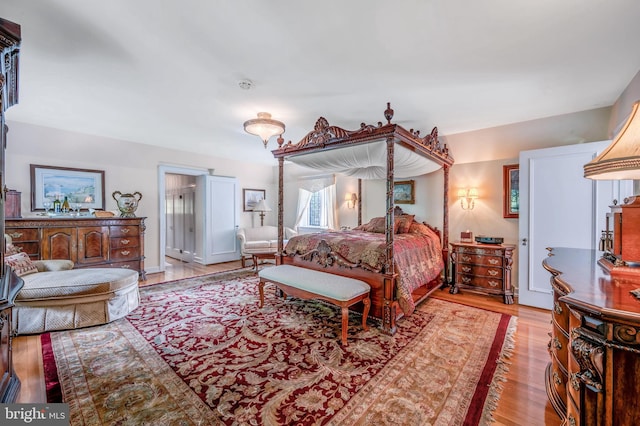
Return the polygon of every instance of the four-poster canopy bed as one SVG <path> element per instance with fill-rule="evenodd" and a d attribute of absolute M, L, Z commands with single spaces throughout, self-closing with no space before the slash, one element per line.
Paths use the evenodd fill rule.
<path fill-rule="evenodd" d="M 272 151 L 279 164 L 278 221 L 279 235 L 277 257 L 277 264 L 289 264 L 359 279 L 371 286 L 371 316 L 381 319 L 383 330 L 393 335 L 396 329 L 396 320 L 404 314 L 410 314 L 418 303 L 443 285 L 441 274 L 443 270 L 447 282 L 448 236 L 448 172 L 454 161 L 445 145 L 439 142 L 436 127 L 426 137 L 420 137 L 419 131 L 407 130 L 397 124 L 392 124 L 393 112 L 388 102 L 384 113 L 387 123 L 378 122 L 376 126 L 362 123 L 359 130 L 349 131 L 329 124 L 324 117 L 318 119 L 313 130 L 295 145 L 278 138 L 279 148 Z M 362 225 L 360 208 L 358 214 L 358 227 L 352 231 L 328 232 L 304 235 L 290 239 L 285 250 L 283 242 L 283 203 L 284 159 L 303 166 L 347 175 L 359 178 L 359 192 L 361 187 L 361 179 L 386 179 L 386 215 Z M 443 209 L 443 221 L 441 238 L 429 227 L 415 221 L 413 215 L 405 215 L 393 202 L 394 179 L 417 176 L 433 172 L 440 169 L 444 172 Z M 348 246 L 346 240 L 355 240 L 354 246 Z M 356 240 L 364 240 L 358 249 Z"/>

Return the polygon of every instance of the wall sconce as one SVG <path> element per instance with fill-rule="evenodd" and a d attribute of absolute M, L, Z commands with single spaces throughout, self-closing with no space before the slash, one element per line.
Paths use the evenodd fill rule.
<path fill-rule="evenodd" d="M 347 201 L 347 208 L 352 209 L 354 209 L 357 201 L 358 199 L 356 193 L 347 193 L 345 196 L 345 201 Z"/>
<path fill-rule="evenodd" d="M 458 196 L 460 199 L 460 203 L 463 210 L 473 210 L 475 203 L 475 201 L 478 197 L 478 192 L 477 188 L 463 188 L 458 190 Z"/>

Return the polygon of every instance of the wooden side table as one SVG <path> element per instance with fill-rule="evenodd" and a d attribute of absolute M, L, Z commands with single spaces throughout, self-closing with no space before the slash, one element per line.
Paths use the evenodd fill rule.
<path fill-rule="evenodd" d="M 514 294 L 511 283 L 511 274 L 513 259 L 513 252 L 516 246 L 508 244 L 485 244 L 456 242 L 450 243 L 452 247 L 451 258 L 453 265 L 453 283 L 450 291 L 453 295 L 461 289 L 467 289 L 474 292 L 503 296 L 505 304 L 514 304 Z"/>
<path fill-rule="evenodd" d="M 275 262 L 275 254 L 277 254 L 273 251 L 269 251 L 271 252 L 256 253 L 252 253 L 252 258 L 254 266 L 256 271 L 258 271 L 258 261 L 261 260 L 274 260 Z"/>

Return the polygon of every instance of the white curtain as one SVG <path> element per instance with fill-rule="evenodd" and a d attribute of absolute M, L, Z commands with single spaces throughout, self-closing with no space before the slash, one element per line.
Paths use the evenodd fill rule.
<path fill-rule="evenodd" d="M 308 210 L 309 204 L 312 194 L 313 193 L 304 189 L 300 188 L 299 190 L 297 212 L 296 221 L 294 227 L 295 230 L 298 231 L 298 227 L 303 219 L 306 215 Z"/>
<path fill-rule="evenodd" d="M 296 231 L 308 214 L 308 210 L 311 197 L 315 192 L 323 191 L 322 197 L 323 203 L 321 213 L 321 221 L 330 229 L 335 229 L 338 222 L 336 209 L 337 205 L 336 192 L 335 175 L 321 175 L 302 178 L 299 182 L 299 190 L 297 212 L 295 227 Z"/>
<path fill-rule="evenodd" d="M 333 184 L 328 187 L 324 189 L 324 201 L 322 215 L 325 220 L 326 220 L 327 226 L 330 230 L 335 230 L 338 222 L 337 218 L 336 205 L 336 186 L 337 185 Z"/>

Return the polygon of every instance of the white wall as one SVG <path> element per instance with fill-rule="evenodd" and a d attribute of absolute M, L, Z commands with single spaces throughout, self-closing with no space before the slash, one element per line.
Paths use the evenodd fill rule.
<path fill-rule="evenodd" d="M 237 177 L 241 188 L 265 189 L 267 200 L 277 200 L 277 180 L 274 184 L 271 166 L 253 164 L 249 167 L 243 162 L 217 158 L 208 153 L 197 154 L 89 135 L 70 132 L 17 122 L 8 121 L 9 131 L 7 138 L 6 161 L 6 186 L 22 193 L 22 217 L 31 216 L 30 191 L 30 164 L 105 170 L 105 209 L 117 210 L 116 203 L 111 194 L 117 190 L 123 193 L 138 191 L 143 194 L 136 216 L 146 217 L 145 252 L 145 267 L 148 272 L 156 272 L 160 264 L 159 253 L 159 214 L 158 169 L 159 165 L 171 165 L 190 168 L 202 168 L 204 173 L 214 167 L 216 175 Z M 259 218 L 256 213 L 241 212 L 239 226 L 259 225 Z M 264 224 L 274 224 L 277 220 L 275 214 L 267 214 Z M 179 144 L 179 134 L 175 137 Z"/>

